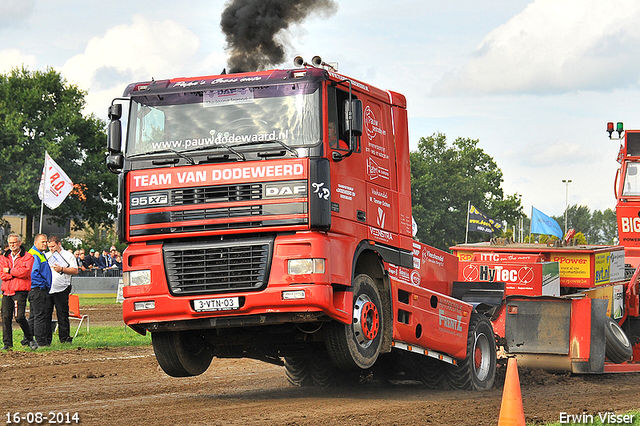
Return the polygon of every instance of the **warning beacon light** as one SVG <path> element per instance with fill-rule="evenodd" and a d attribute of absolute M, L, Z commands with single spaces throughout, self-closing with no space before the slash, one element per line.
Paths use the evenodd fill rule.
<path fill-rule="evenodd" d="M 624 131 L 622 122 L 617 122 L 615 130 L 618 134 L 618 138 L 616 139 L 621 139 L 622 135 Z M 607 131 L 609 134 L 609 138 L 612 139 L 612 134 L 614 131 L 614 123 L 612 122 L 608 122 L 607 125 Z"/>

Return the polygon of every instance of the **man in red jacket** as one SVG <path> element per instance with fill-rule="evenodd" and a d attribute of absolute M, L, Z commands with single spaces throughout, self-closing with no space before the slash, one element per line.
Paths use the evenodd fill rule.
<path fill-rule="evenodd" d="M 2 308 L 3 340 L 4 346 L 1 350 L 9 350 L 13 347 L 12 328 L 15 302 L 17 302 L 17 311 L 15 319 L 22 329 L 25 340 L 29 342 L 30 349 L 37 349 L 38 346 L 34 339 L 25 315 L 27 297 L 31 286 L 30 280 L 33 261 L 33 256 L 26 251 L 22 244 L 22 237 L 12 232 L 8 238 L 9 249 L 0 258 L 0 273 L 2 297 Z"/>

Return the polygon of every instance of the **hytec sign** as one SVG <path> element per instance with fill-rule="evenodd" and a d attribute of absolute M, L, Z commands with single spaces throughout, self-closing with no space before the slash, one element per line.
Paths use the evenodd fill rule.
<path fill-rule="evenodd" d="M 494 262 L 478 261 L 463 261 L 459 263 L 459 275 L 462 280 L 467 281 L 492 282 L 505 282 L 505 295 L 514 295 L 537 296 L 543 295 L 560 296 L 560 284 L 559 267 L 557 262 L 506 263 L 498 261 Z"/>

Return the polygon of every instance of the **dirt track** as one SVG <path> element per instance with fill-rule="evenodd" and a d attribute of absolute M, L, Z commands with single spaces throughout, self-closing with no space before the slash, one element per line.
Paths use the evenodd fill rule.
<path fill-rule="evenodd" d="M 151 347 L 114 349 L 84 350 L 75 345 L 73 350 L 49 353 L 14 352 L 0 353 L 0 422 L 6 423 L 8 413 L 43 412 L 47 421 L 49 412 L 78 413 L 82 425 L 332 425 L 497 425 L 502 393 L 502 383 L 499 376 L 496 387 L 488 392 L 433 391 L 413 382 L 386 384 L 373 381 L 355 388 L 341 389 L 293 388 L 286 381 L 283 368 L 251 360 L 214 360 L 208 371 L 199 377 L 178 379 L 167 376 L 158 366 Z M 623 412 L 640 408 L 640 374 L 613 374 L 594 376 L 551 375 L 542 372 L 520 371 L 526 423 L 539 424 L 559 421 L 560 413 L 579 414 L 585 411 L 594 415 L 608 411 Z M 113 304 L 89 310 L 92 325 L 121 323 Z"/>

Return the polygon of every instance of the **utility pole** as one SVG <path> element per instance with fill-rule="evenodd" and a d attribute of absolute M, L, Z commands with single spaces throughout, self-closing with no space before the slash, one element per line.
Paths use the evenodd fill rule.
<path fill-rule="evenodd" d="M 562 182 L 566 184 L 566 201 L 565 205 L 564 224 L 564 233 L 566 236 L 567 232 L 567 221 L 568 201 L 568 187 L 572 180 L 567 180 L 563 179 Z"/>

